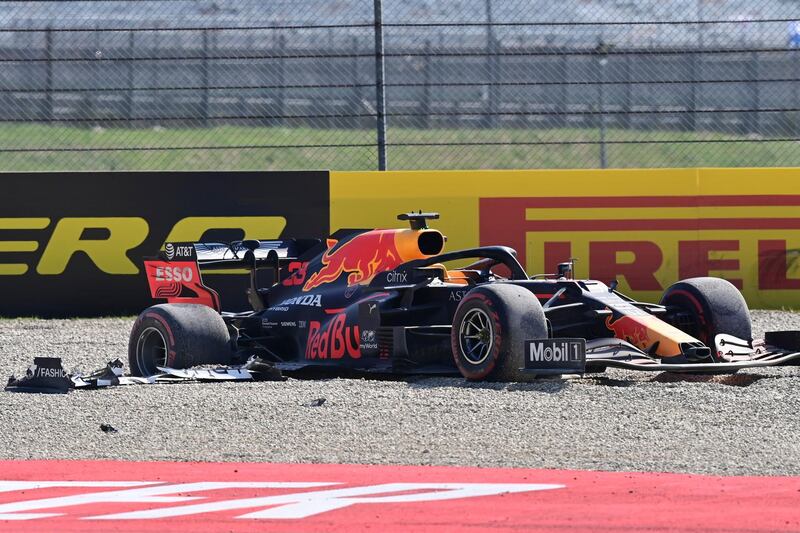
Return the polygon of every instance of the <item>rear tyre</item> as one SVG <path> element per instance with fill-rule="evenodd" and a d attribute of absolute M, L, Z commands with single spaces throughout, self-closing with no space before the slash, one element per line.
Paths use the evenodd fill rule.
<path fill-rule="evenodd" d="M 536 376 L 519 371 L 524 365 L 524 340 L 547 338 L 548 334 L 546 319 L 540 303 L 532 292 L 514 284 L 496 283 L 473 288 L 461 301 L 454 316 L 451 335 L 451 347 L 455 362 L 461 374 L 469 380 L 522 381 L 529 381 Z"/>
<path fill-rule="evenodd" d="M 680 281 L 672 285 L 665 292 L 660 303 L 668 308 L 668 320 L 675 326 L 696 338 L 714 350 L 714 340 L 717 334 L 728 334 L 748 341 L 752 340 L 752 326 L 748 307 L 740 291 L 732 284 L 724 279 L 709 277 L 698 277 Z"/>
<path fill-rule="evenodd" d="M 206 364 L 230 364 L 232 357 L 230 335 L 222 317 L 214 310 L 204 305 L 190 304 L 161 304 L 149 308 L 140 314 L 133 327 L 129 342 L 129 363 L 132 375 L 139 376 L 149 376 L 159 373 L 158 367 L 183 368 Z"/>

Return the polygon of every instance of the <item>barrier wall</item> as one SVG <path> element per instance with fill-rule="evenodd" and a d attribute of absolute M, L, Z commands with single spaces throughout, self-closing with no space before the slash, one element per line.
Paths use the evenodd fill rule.
<path fill-rule="evenodd" d="M 740 287 L 752 308 L 800 308 L 800 169 L 705 169 L 478 171 L 331 172 L 331 228 L 394 226 L 396 213 L 412 210 L 440 211 L 442 218 L 435 224 L 449 237 L 448 249 L 500 243 L 516 248 L 529 273 L 555 272 L 555 264 L 575 256 L 577 276 L 620 281 L 620 290 L 642 300 L 658 301 L 664 289 L 678 279 L 708 275 L 724 277 Z"/>
<path fill-rule="evenodd" d="M 421 209 L 442 213 L 435 225 L 449 237 L 448 250 L 484 244 L 504 244 L 516 248 L 529 273 L 554 272 L 556 263 L 575 256 L 577 276 L 619 281 L 622 290 L 638 298 L 657 302 L 666 286 L 681 278 L 705 275 L 724 276 L 742 289 L 752 308 L 800 308 L 800 169 L 695 169 L 536 171 L 321 172 L 3 173 L 0 203 L 0 316 L 78 316 L 134 314 L 152 303 L 142 269 L 142 258 L 154 254 L 167 241 L 202 240 L 228 241 L 242 238 L 323 237 L 340 227 L 398 227 L 397 213 Z M 245 309 L 246 276 L 233 274 L 207 274 L 206 283 L 222 291 L 225 310 Z"/>
<path fill-rule="evenodd" d="M 142 267 L 142 257 L 155 255 L 166 241 L 274 239 L 282 235 L 321 236 L 328 234 L 329 212 L 328 172 L 136 172 L 109 172 L 105 173 L 7 173 L 0 178 L 0 316 L 84 316 L 136 314 L 153 303 Z M 204 277 L 208 285 L 223 292 L 223 303 L 228 310 L 246 309 L 247 276 L 232 274 L 210 274 Z"/>

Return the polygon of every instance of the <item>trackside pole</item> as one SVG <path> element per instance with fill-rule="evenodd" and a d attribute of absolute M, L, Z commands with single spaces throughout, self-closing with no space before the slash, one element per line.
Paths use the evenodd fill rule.
<path fill-rule="evenodd" d="M 386 138 L 385 90 L 384 40 L 383 38 L 382 15 L 382 0 L 374 0 L 375 46 L 376 92 L 377 124 L 378 169 L 383 172 L 387 167 Z"/>

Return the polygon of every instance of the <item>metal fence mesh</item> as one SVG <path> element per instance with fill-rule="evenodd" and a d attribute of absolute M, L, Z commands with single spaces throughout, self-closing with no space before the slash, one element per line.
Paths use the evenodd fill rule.
<path fill-rule="evenodd" d="M 557 3 L 541 0 L 384 0 L 381 24 L 384 39 L 386 148 L 389 168 L 573 168 L 687 166 L 792 166 L 800 164 L 800 54 L 800 4 L 781 0 L 563 0 Z M 378 165 L 379 92 L 376 82 L 375 0 L 200 0 L 0 1 L 0 166 L 1 170 L 212 169 L 375 169 Z"/>

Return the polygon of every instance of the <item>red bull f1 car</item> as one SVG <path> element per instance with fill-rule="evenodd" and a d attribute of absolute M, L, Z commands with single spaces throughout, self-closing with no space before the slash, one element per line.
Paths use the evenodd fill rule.
<path fill-rule="evenodd" d="M 150 376 L 165 368 L 187 368 L 199 365 L 236 365 L 255 356 L 286 372 L 308 368 L 389 373 L 458 373 L 470 380 L 524 380 L 536 375 L 602 372 L 608 367 L 679 372 L 733 372 L 741 368 L 786 364 L 800 360 L 800 331 L 768 332 L 764 340 L 752 340 L 749 311 L 740 292 L 730 282 L 712 277 L 682 280 L 667 289 L 659 304 L 638 302 L 616 291 L 616 283 L 573 278 L 573 261 L 562 262 L 555 273 L 528 276 L 510 247 L 486 246 L 443 253 L 446 237 L 427 225 L 436 213 L 407 213 L 397 217 L 411 224 L 406 229 L 339 230 L 326 239 L 248 240 L 229 243 L 168 243 L 156 258 L 144 261 L 152 297 L 168 301 L 145 310 L 137 319 L 130 336 L 129 357 L 133 375 Z M 222 312 L 220 295 L 203 283 L 201 271 L 243 269 L 249 272 L 248 300 L 252 310 L 240 313 Z"/>

